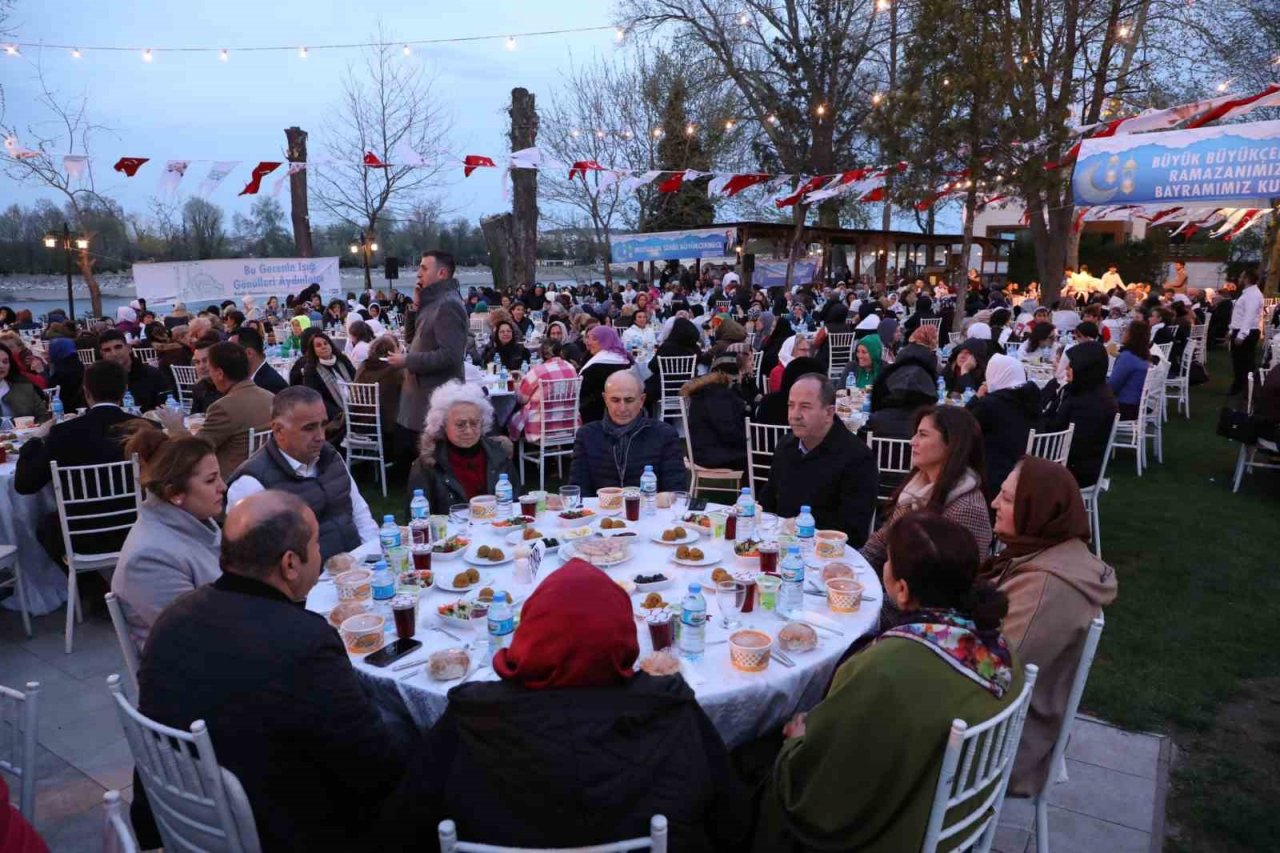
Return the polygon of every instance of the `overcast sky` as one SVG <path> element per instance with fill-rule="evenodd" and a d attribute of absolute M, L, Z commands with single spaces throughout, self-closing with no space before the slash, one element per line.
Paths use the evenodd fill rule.
<path fill-rule="evenodd" d="M 130 211 L 144 211 L 149 197 L 157 194 L 163 161 L 170 159 L 244 160 L 210 198 L 231 213 L 248 212 L 252 197 L 236 197 L 257 160 L 283 159 L 284 128 L 295 124 L 309 130 L 311 158 L 323 157 L 323 117 L 338 105 L 342 75 L 361 58 L 359 49 L 321 50 L 314 45 L 368 41 L 379 22 L 377 5 L 322 0 L 307 3 L 230 0 L 192 5 L 156 0 L 131 0 L 110 6 L 67 0 L 19 0 L 12 21 L 19 41 L 84 45 L 80 60 L 64 49 L 25 49 L 21 58 L 0 54 L 5 123 L 23 127 L 49 117 L 38 106 L 37 62 L 49 84 L 63 96 L 87 94 L 91 119 L 110 128 L 97 136 L 93 151 L 99 188 Z M 549 96 L 570 64 L 616 51 L 613 30 L 592 33 L 519 39 L 515 51 L 507 51 L 503 40 L 419 47 L 404 62 L 426 63 L 436 76 L 435 92 L 456 118 L 450 150 L 498 157 L 506 150 L 504 110 L 514 86 L 525 86 L 541 98 Z M 609 4 L 554 0 L 489 0 L 478 2 L 428 1 L 383 8 L 381 22 L 396 41 L 515 33 L 609 24 Z M 452 189 L 448 205 L 470 219 L 507 208 L 498 170 L 481 170 Z M 215 53 L 176 54 L 157 52 L 148 64 L 139 52 L 94 52 L 89 45 L 232 48 L 226 63 Z M 56 194 L 34 185 L 19 185 L 0 174 L 0 202 L 30 203 L 42 197 L 61 203 Z M 132 180 L 110 170 L 120 156 L 153 158 Z M 296 52 L 236 52 L 236 46 L 310 45 L 306 61 Z M 211 164 L 193 163 L 179 191 L 192 194 Z M 267 193 L 278 173 L 263 182 Z"/>

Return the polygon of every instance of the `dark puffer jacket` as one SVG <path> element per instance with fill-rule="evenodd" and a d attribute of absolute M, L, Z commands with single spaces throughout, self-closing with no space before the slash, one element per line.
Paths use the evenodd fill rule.
<path fill-rule="evenodd" d="M 1070 424 L 1076 424 L 1067 464 L 1082 489 L 1091 486 L 1097 482 L 1118 405 L 1106 381 L 1108 357 L 1105 347 L 1101 343 L 1089 341 L 1075 345 L 1066 352 L 1073 374 L 1071 382 L 1049 394 L 1044 404 L 1037 429 L 1041 431 L 1062 431 Z"/>
<path fill-rule="evenodd" d="M 706 468 L 721 468 L 742 471 L 746 471 L 747 453 L 745 429 L 746 403 L 728 375 L 717 370 L 690 381 L 680 390 L 680 395 L 689 401 L 688 425 L 695 463 Z"/>
<path fill-rule="evenodd" d="M 986 465 L 986 497 L 991 500 L 999 492 L 1004 481 L 1025 452 L 1029 432 L 1035 426 L 1039 411 L 1040 389 L 1033 383 L 1026 383 L 1018 387 L 1002 389 L 970 400 L 968 408 L 981 427 L 984 440 Z"/>
<path fill-rule="evenodd" d="M 936 356 L 932 350 L 917 344 L 908 344 L 899 353 L 896 361 L 876 379 L 871 392 L 872 412 L 864 431 L 885 438 L 907 439 L 913 435 L 913 413 L 919 408 L 936 402 L 937 363 Z"/>
<path fill-rule="evenodd" d="M 577 847 L 648 835 L 650 817 L 662 813 L 668 820 L 672 851 L 733 851 L 746 849 L 752 822 L 750 797 L 733 772 L 724 743 L 694 698 L 693 692 L 679 676 L 656 678 L 641 673 L 621 687 L 531 690 L 508 682 L 471 683 L 450 690 L 448 709 L 428 736 L 420 779 L 430 779 L 430 789 L 419 793 L 403 816 L 418 823 L 419 831 L 402 833 L 408 838 L 433 837 L 439 819 L 453 819 L 462 839 L 492 844 L 544 848 Z"/>
<path fill-rule="evenodd" d="M 415 489 L 422 489 L 433 514 L 446 514 L 451 505 L 468 502 L 472 496 L 466 494 L 461 484 L 453 472 L 448 457 L 448 443 L 443 439 L 436 443 L 432 456 L 420 456 L 413 464 L 409 474 L 406 491 L 406 515 L 412 517 L 408 505 Z M 513 463 L 509 445 L 504 439 L 485 437 L 481 440 L 486 457 L 486 477 L 485 494 L 493 494 L 500 475 L 506 473 L 513 488 L 513 496 L 521 494 L 520 466 Z"/>
<path fill-rule="evenodd" d="M 688 472 L 684 465 L 684 444 L 675 429 L 665 422 L 651 419 L 642 414 L 626 428 L 618 428 L 607 418 L 584 424 L 578 431 L 572 457 L 569 483 L 581 487 L 583 497 L 593 497 L 601 487 L 638 486 L 645 464 L 653 465 L 660 491 L 685 490 L 688 484 Z"/>

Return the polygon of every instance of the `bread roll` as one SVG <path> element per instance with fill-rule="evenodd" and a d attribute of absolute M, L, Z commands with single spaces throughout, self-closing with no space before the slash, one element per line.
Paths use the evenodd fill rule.
<path fill-rule="evenodd" d="M 801 652 L 811 650 L 817 646 L 817 635 L 815 630 L 807 624 L 796 622 L 792 622 L 784 626 L 777 634 L 777 640 L 780 647 L 785 651 L 794 651 Z"/>
<path fill-rule="evenodd" d="M 326 562 L 324 567 L 330 574 L 335 576 L 358 566 L 352 556 L 348 553 L 340 553 L 332 556 Z"/>
<path fill-rule="evenodd" d="M 650 654 L 640 661 L 639 668 L 644 672 L 653 676 L 666 676 L 673 675 L 679 672 L 680 668 L 679 660 L 667 650 L 661 650 Z"/>
<path fill-rule="evenodd" d="M 436 652 L 430 655 L 428 662 L 428 671 L 431 678 L 440 681 L 446 681 L 459 679 L 465 676 L 469 670 L 470 664 L 470 656 L 466 650 L 459 648 L 452 648 Z"/>

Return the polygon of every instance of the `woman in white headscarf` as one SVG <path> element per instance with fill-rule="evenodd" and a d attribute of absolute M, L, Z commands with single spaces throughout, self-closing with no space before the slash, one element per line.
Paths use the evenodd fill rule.
<path fill-rule="evenodd" d="M 132 336 L 137 336 L 139 329 L 137 323 L 137 312 L 133 307 L 125 305 L 117 308 L 116 315 L 116 328 L 127 335 Z"/>
<path fill-rule="evenodd" d="M 1020 359 L 1001 354 L 990 356 L 985 369 L 985 382 L 967 406 L 981 427 L 984 440 L 988 498 L 994 498 L 1006 478 L 1025 452 L 1028 434 L 1036 422 L 1039 412 L 1040 392 L 1036 385 L 1028 381 Z"/>
<path fill-rule="evenodd" d="M 256 304 L 256 297 L 249 295 L 245 295 L 242 300 L 244 308 L 243 312 L 245 316 L 246 321 L 262 319 L 261 311 Z"/>

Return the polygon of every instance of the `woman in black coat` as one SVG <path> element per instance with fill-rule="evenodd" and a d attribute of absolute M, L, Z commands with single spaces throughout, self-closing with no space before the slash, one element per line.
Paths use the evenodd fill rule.
<path fill-rule="evenodd" d="M 1118 405 L 1107 383 L 1108 353 L 1101 343 L 1088 341 L 1077 344 L 1065 352 L 1069 362 L 1067 383 L 1049 395 L 1043 406 L 1037 430 L 1045 432 L 1061 431 L 1074 423 L 1075 429 L 1067 465 L 1082 489 L 1097 483 Z"/>
<path fill-rule="evenodd" d="M 776 314 L 773 327 L 762 350 L 760 375 L 767 377 L 779 361 L 779 352 L 784 342 L 795 334 L 789 314 L 785 313 Z M 768 389 L 772 391 L 777 389 Z"/>
<path fill-rule="evenodd" d="M 354 381 L 356 371 L 348 358 L 336 350 L 329 336 L 323 332 L 316 332 L 307 343 L 302 360 L 302 384 L 319 392 L 324 401 L 326 412 L 326 436 L 331 443 L 338 444 L 346 434 L 346 428 L 342 393 L 340 383 Z"/>
<path fill-rule="evenodd" d="M 918 344 L 909 344 L 901 350 L 894 364 L 885 369 L 872 385 L 871 398 L 872 413 L 863 431 L 885 438 L 910 439 L 915 431 L 914 413 L 918 408 L 935 403 L 937 398 L 936 385 L 937 377 L 936 356 L 934 351 Z"/>
<path fill-rule="evenodd" d="M 701 467 L 746 471 L 747 453 L 745 426 L 747 407 L 737 383 L 740 372 L 740 362 L 734 354 L 727 353 L 717 358 L 708 374 L 690 381 L 680 390 L 680 396 L 688 400 L 688 428 L 695 463 Z"/>
<path fill-rule="evenodd" d="M 981 426 L 985 449 L 987 499 L 993 499 L 998 494 L 1004 481 L 1025 453 L 1028 434 L 1035 425 L 1039 414 L 1040 390 L 1035 384 L 1027 381 L 1024 367 L 1018 359 L 997 353 L 988 361 L 985 381 L 967 407 Z"/>
<path fill-rule="evenodd" d="M 696 325 L 688 319 L 678 317 L 673 322 L 670 332 L 656 350 L 648 365 L 649 375 L 645 382 L 645 394 L 651 412 L 655 412 L 661 397 L 658 357 L 692 356 L 696 359 L 702 359 L 701 342 L 701 335 Z"/>
<path fill-rule="evenodd" d="M 520 335 L 511 321 L 502 320 L 497 323 L 492 340 L 481 355 L 481 365 L 488 365 L 496 359 L 510 371 L 518 371 L 529 356 L 522 343 Z"/>

